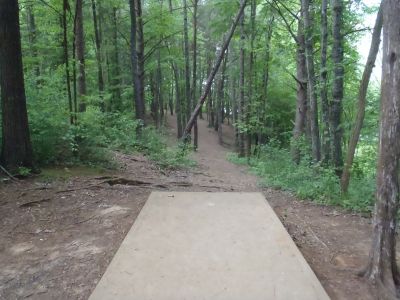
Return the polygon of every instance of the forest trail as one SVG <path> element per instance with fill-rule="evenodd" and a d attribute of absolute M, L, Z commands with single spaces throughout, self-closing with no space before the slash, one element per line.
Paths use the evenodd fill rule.
<path fill-rule="evenodd" d="M 20 182 L 14 182 L 0 185 L 0 218 L 2 227 L 0 238 L 0 299 L 87 299 L 99 280 L 147 199 L 151 191 L 225 191 L 229 192 L 252 191 L 262 192 L 271 205 L 332 299 L 376 299 L 374 292 L 364 279 L 357 277 L 356 272 L 365 264 L 369 249 L 371 228 L 369 218 L 305 201 L 299 201 L 288 193 L 258 186 L 258 178 L 248 173 L 245 166 L 237 166 L 226 160 L 227 153 L 233 150 L 233 129 L 227 125 L 223 127 L 225 146 L 218 145 L 215 131 L 207 127 L 207 122 L 199 120 L 199 150 L 192 156 L 198 163 L 198 167 L 181 170 L 161 170 L 144 156 L 115 152 L 115 159 L 120 167 L 116 170 L 99 173 L 78 168 L 57 168 L 45 171 L 44 175 Z M 175 120 L 169 116 L 167 125 L 170 144 L 176 144 Z"/>

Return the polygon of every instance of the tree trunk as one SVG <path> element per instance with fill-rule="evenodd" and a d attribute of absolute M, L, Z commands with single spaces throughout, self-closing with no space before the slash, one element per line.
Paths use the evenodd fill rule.
<path fill-rule="evenodd" d="M 76 25 L 75 29 L 76 45 L 76 52 L 78 67 L 78 78 L 77 82 L 78 86 L 79 106 L 79 112 L 84 112 L 86 109 L 85 97 L 86 95 L 86 85 L 85 62 L 85 45 L 84 34 L 83 15 L 83 11 L 82 4 L 83 0 L 76 0 Z"/>
<path fill-rule="evenodd" d="M 205 101 L 207 96 L 210 91 L 214 78 L 219 68 L 224 57 L 224 53 L 225 53 L 228 47 L 237 25 L 243 13 L 247 0 L 241 0 L 241 5 L 233 23 L 227 35 L 224 43 L 222 47 L 220 55 L 217 58 L 214 66 L 207 80 L 203 93 L 199 99 L 197 104 L 189 120 L 186 125 L 184 132 L 184 138 L 186 141 L 189 136 L 195 120 L 197 117 L 202 106 Z"/>
<path fill-rule="evenodd" d="M 328 23 L 327 18 L 328 0 L 322 0 L 321 11 L 321 46 L 320 87 L 322 118 L 322 161 L 326 164 L 330 163 L 331 146 L 330 139 L 329 116 L 328 89 L 327 76 L 328 75 L 327 68 L 327 57 L 328 35 Z"/>
<path fill-rule="evenodd" d="M 63 42 L 63 50 L 65 67 L 66 79 L 66 86 L 67 90 L 68 102 L 70 121 L 71 126 L 72 125 L 74 124 L 76 120 L 76 116 L 74 112 L 76 112 L 76 109 L 74 109 L 73 104 L 72 94 L 71 87 L 71 82 L 69 66 L 68 42 L 67 21 L 67 12 L 70 8 L 68 2 L 68 0 L 63 0 L 63 9 L 62 20 Z"/>
<path fill-rule="evenodd" d="M 142 5 L 141 0 L 134 0 L 135 4 L 136 19 L 137 23 L 136 25 L 137 31 L 137 60 L 138 70 L 137 68 L 139 83 L 139 99 L 138 97 L 141 119 L 144 125 L 145 120 L 144 115 L 145 117 L 145 86 L 144 82 L 145 74 L 145 67 L 144 62 L 145 64 L 144 53 L 144 37 L 143 28 L 142 9 Z"/>
<path fill-rule="evenodd" d="M 244 75 L 245 69 L 244 71 L 245 57 L 245 48 L 244 50 L 245 44 L 244 17 L 244 12 L 240 19 L 240 65 L 239 86 L 240 90 L 239 96 L 238 115 L 241 126 L 244 126 L 245 122 L 245 79 Z M 245 135 L 244 134 L 243 129 L 239 129 L 239 157 L 245 157 L 245 143 L 244 139 Z M 245 0 L 241 0 L 241 5 L 244 5 Z"/>
<path fill-rule="evenodd" d="M 400 2 L 396 0 L 383 0 L 383 49 L 381 95 L 380 129 L 377 172 L 377 186 L 372 248 L 370 254 L 370 259 L 365 273 L 366 277 L 375 282 L 380 290 L 380 299 L 396 299 L 396 288 L 399 284 L 399 275 L 396 260 L 396 228 L 399 199 L 399 180 L 398 172 L 400 153 L 400 40 L 400 23 L 399 19 L 400 11 Z"/>
<path fill-rule="evenodd" d="M 2 110 L 2 144 L 0 161 L 3 166 L 13 172 L 17 171 L 19 167 L 25 167 L 32 168 L 33 164 L 33 157 L 28 122 L 22 60 L 21 39 L 19 21 L 19 12 L 18 1 L 12 0 L 0 0 L 0 67 L 1 108 Z"/>
<path fill-rule="evenodd" d="M 122 109 L 121 96 L 121 81 L 120 77 L 121 75 L 119 57 L 120 56 L 119 52 L 118 33 L 117 12 L 117 8 L 113 7 L 112 19 L 113 25 L 112 37 L 113 45 L 113 50 L 112 54 L 113 58 L 113 63 L 111 67 L 112 69 L 112 76 L 111 80 L 112 88 L 112 99 L 110 105 L 110 111 L 118 111 Z"/>
<path fill-rule="evenodd" d="M 192 63 L 193 67 L 192 74 L 192 84 L 191 97 L 192 109 L 196 108 L 195 107 L 196 90 L 197 72 L 197 15 L 198 1 L 200 0 L 193 0 L 193 59 Z M 194 137 L 193 141 L 194 149 L 198 149 L 198 134 L 197 117 L 194 123 Z M 201 114 L 201 109 L 200 112 Z"/>
<path fill-rule="evenodd" d="M 223 101 L 225 97 L 224 96 L 224 88 L 225 76 L 226 68 L 228 57 L 228 52 L 227 52 L 224 59 L 221 70 L 220 78 L 218 86 L 217 101 L 217 122 L 218 140 L 220 145 L 224 144 L 223 143 L 222 127 L 223 121 Z"/>
<path fill-rule="evenodd" d="M 300 141 L 302 136 L 304 136 L 306 130 L 307 116 L 307 69 L 305 53 L 305 40 L 303 23 L 302 18 L 299 18 L 298 23 L 297 44 L 296 67 L 297 94 L 296 99 L 296 108 L 295 121 L 293 133 L 293 137 L 291 149 L 292 158 L 294 162 L 298 164 L 301 158 L 300 148 Z"/>
<path fill-rule="evenodd" d="M 368 57 L 359 88 L 356 120 L 353 126 L 350 138 L 345 162 L 343 172 L 341 178 L 341 188 L 344 193 L 347 193 L 350 179 L 350 171 L 353 163 L 355 152 L 363 124 L 365 113 L 367 92 L 370 79 L 379 49 L 380 43 L 380 37 L 382 29 L 382 3 L 378 12 L 373 31 L 370 49 Z"/>
<path fill-rule="evenodd" d="M 28 37 L 30 52 L 31 55 L 34 60 L 34 73 L 36 77 L 36 83 L 39 84 L 40 82 L 39 78 L 40 76 L 40 67 L 38 61 L 37 49 L 36 40 L 36 26 L 35 17 L 33 9 L 33 4 L 31 3 L 27 3 L 26 10 L 27 8 L 27 21 L 28 33 Z"/>
<path fill-rule="evenodd" d="M 189 50 L 188 25 L 187 6 L 187 1 L 183 0 L 183 17 L 184 25 L 183 23 L 184 38 L 183 43 L 184 41 L 184 48 L 185 70 L 185 85 L 186 115 L 186 119 L 189 120 L 192 108 L 191 100 L 190 85 L 190 71 Z"/>
<path fill-rule="evenodd" d="M 137 24 L 135 6 L 135 0 L 129 0 L 130 7 L 131 29 L 130 39 L 131 55 L 132 70 L 133 84 L 134 103 L 135 111 L 135 115 L 137 120 L 142 122 L 142 126 L 144 123 L 144 113 L 142 105 L 142 102 L 140 98 L 141 84 L 139 76 L 138 63 L 138 57 L 136 45 L 137 39 Z"/>
<path fill-rule="evenodd" d="M 103 97 L 104 91 L 104 82 L 102 65 L 101 46 L 101 42 L 98 23 L 97 12 L 96 4 L 96 0 L 91 0 L 92 8 L 93 23 L 95 36 L 96 62 L 97 60 L 98 82 L 98 88 L 100 100 L 100 107 L 103 112 L 105 111 L 105 105 Z"/>
<path fill-rule="evenodd" d="M 343 23 L 342 17 L 343 13 L 343 0 L 333 0 L 332 3 L 333 37 L 332 58 L 334 66 L 333 83 L 332 96 L 333 96 L 331 108 L 331 122 L 332 146 L 332 159 L 337 175 L 340 176 L 342 172 L 343 165 L 342 148 L 342 132 L 343 132 L 341 124 L 342 105 L 343 97 L 344 76 L 343 55 L 343 37 L 341 30 Z"/>
<path fill-rule="evenodd" d="M 304 21 L 305 37 L 305 51 L 308 79 L 308 92 L 310 112 L 311 137 L 312 151 L 312 156 L 314 161 L 316 162 L 320 161 L 320 142 L 318 120 L 318 108 L 317 101 L 316 84 L 314 66 L 314 62 L 312 34 L 312 30 L 313 26 L 312 19 L 310 15 L 310 0 L 302 0 L 302 8 Z"/>

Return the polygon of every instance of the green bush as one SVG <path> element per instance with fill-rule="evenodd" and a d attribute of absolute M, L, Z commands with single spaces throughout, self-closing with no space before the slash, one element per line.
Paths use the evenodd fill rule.
<path fill-rule="evenodd" d="M 349 191 L 346 195 L 341 193 L 339 179 L 335 174 L 333 168 L 324 167 L 318 164 L 312 164 L 309 157 L 304 157 L 298 165 L 293 162 L 289 151 L 278 147 L 276 143 L 272 142 L 271 144 L 260 147 L 259 156 L 248 159 L 246 158 L 240 158 L 235 154 L 229 154 L 228 159 L 239 164 L 248 164 L 252 172 L 261 177 L 261 184 L 270 187 L 277 188 L 292 192 L 301 199 L 309 199 L 323 204 L 338 205 L 351 210 L 362 212 L 371 212 L 374 200 L 374 188 L 375 188 L 373 176 L 354 177 L 351 181 Z"/>

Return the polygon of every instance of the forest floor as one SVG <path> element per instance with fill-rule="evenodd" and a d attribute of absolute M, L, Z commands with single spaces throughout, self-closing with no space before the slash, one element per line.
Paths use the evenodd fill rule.
<path fill-rule="evenodd" d="M 199 150 L 191 156 L 197 161 L 197 167 L 183 170 L 161 170 L 141 155 L 131 155 L 115 152 L 115 160 L 120 166 L 118 170 L 106 171 L 83 168 L 54 168 L 45 170 L 40 176 L 19 182 L 0 184 L 0 299 L 87 299 L 99 280 L 140 211 L 152 190 L 175 191 L 253 191 L 262 192 L 277 214 L 332 299 L 376 299 L 375 290 L 355 274 L 366 263 L 370 242 L 371 220 L 333 207 L 322 206 L 305 201 L 300 201 L 286 192 L 260 187 L 256 177 L 248 173 L 244 166 L 237 166 L 226 160 L 227 153 L 232 151 L 233 131 L 229 126 L 223 126 L 225 145 L 218 145 L 216 133 L 200 120 L 199 125 Z M 174 143 L 175 131 L 174 122 L 171 117 L 168 121 L 170 143 Z"/>

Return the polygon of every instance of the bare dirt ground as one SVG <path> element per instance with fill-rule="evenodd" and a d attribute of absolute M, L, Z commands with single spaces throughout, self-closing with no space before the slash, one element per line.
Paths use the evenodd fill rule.
<path fill-rule="evenodd" d="M 259 191 L 263 193 L 282 221 L 332 299 L 377 299 L 374 289 L 369 286 L 364 279 L 357 277 L 356 273 L 366 262 L 370 240 L 370 219 L 342 211 L 333 207 L 327 207 L 299 201 L 288 193 L 259 187 L 257 178 L 247 172 L 245 168 L 234 165 L 226 160 L 226 155 L 231 149 L 233 133 L 230 127 L 224 126 L 224 146 L 218 145 L 216 133 L 206 126 L 206 122 L 200 120 L 199 127 L 200 135 L 199 150 L 192 155 L 199 165 L 191 170 L 162 171 L 141 155 L 128 155 L 115 152 L 115 160 L 121 165 L 118 170 L 101 172 L 76 169 L 56 169 L 50 177 L 43 176 L 19 182 L 0 184 L 0 292 L 0 299 L 87 299 L 99 280 L 127 232 L 132 225 L 152 190 L 217 191 Z M 173 119 L 168 121 L 170 141 L 174 140 L 175 131 Z"/>

